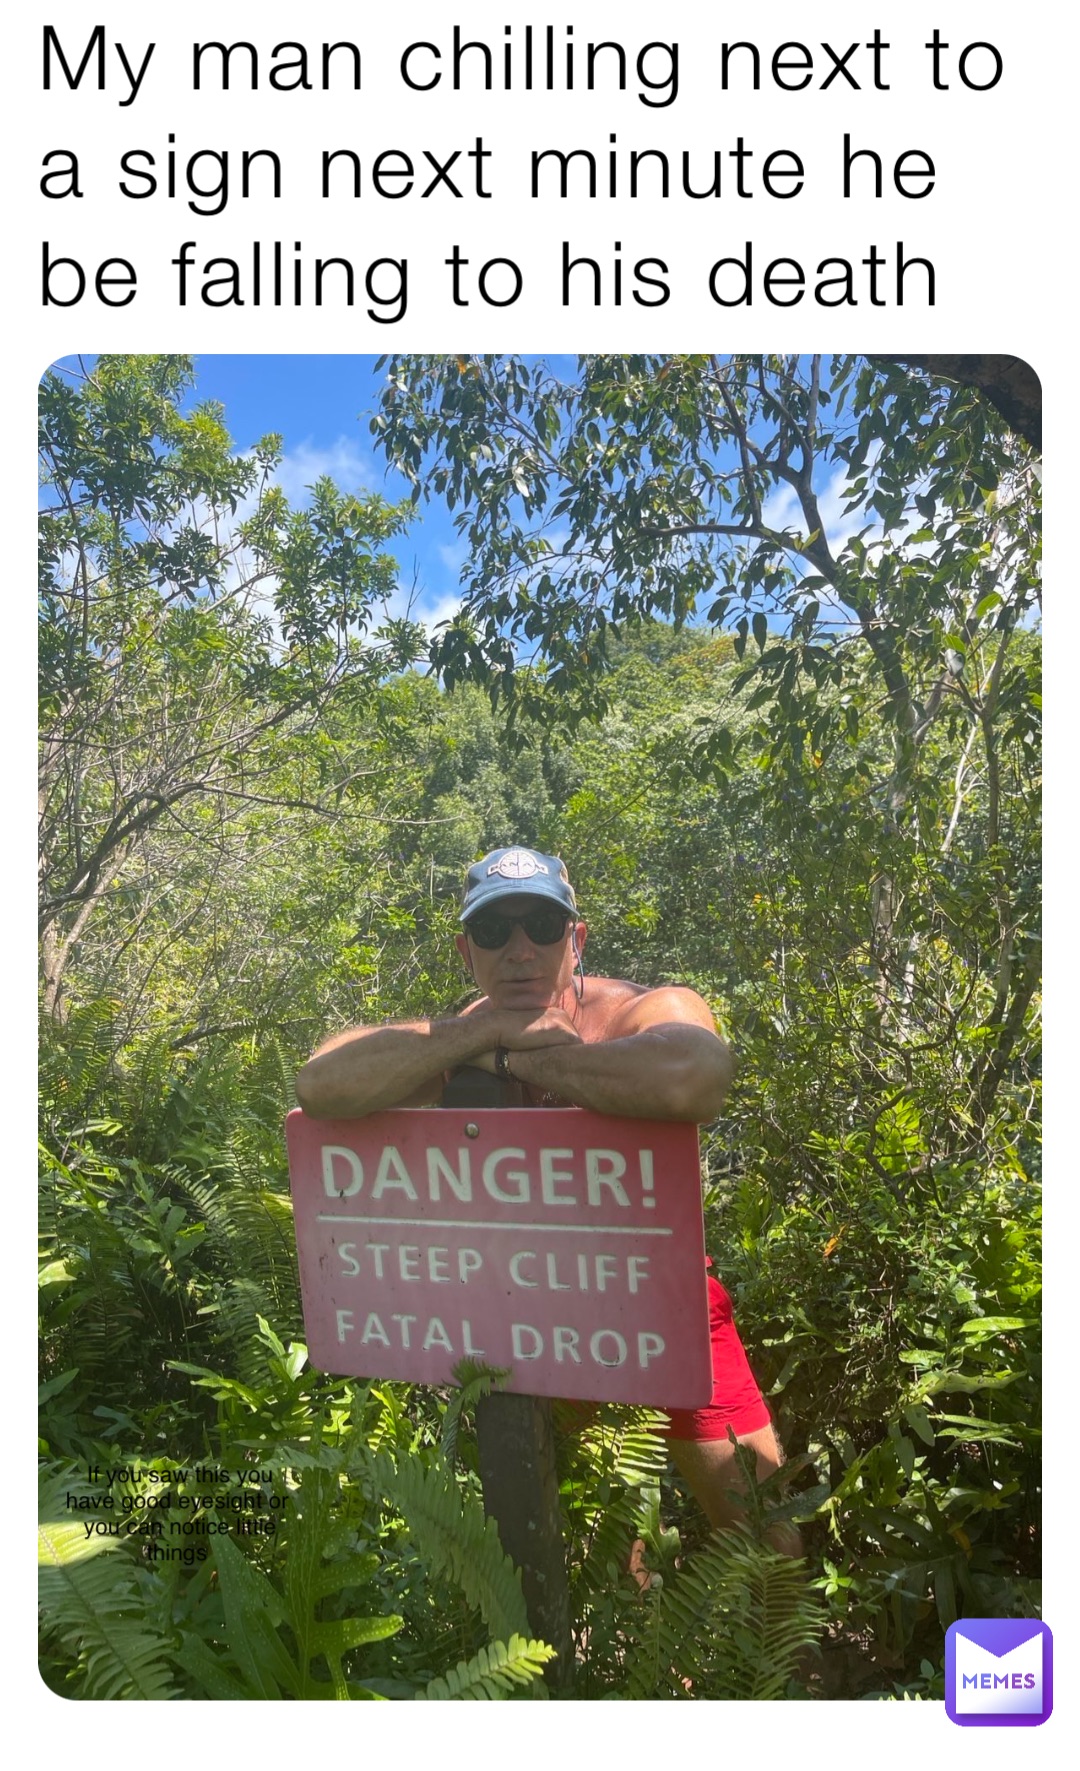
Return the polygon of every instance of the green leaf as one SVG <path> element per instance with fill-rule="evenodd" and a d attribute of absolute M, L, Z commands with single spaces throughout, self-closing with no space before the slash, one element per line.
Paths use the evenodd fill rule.
<path fill-rule="evenodd" d="M 1036 1325 L 1032 1319 L 1006 1316 L 987 1316 L 970 1319 L 961 1325 L 960 1332 L 968 1338 L 979 1339 L 989 1338 L 998 1334 L 1016 1331 Z"/>
<path fill-rule="evenodd" d="M 507 1643 L 496 1641 L 489 1643 L 467 1661 L 461 1661 L 446 1676 L 433 1679 L 425 1689 L 416 1693 L 417 1700 L 479 1700 L 504 1698 L 512 1694 L 514 1688 L 528 1685 L 541 1676 L 545 1664 L 555 1658 L 555 1650 L 542 1641 L 524 1638 L 514 1634 Z"/>
<path fill-rule="evenodd" d="M 71 1283 L 75 1280 L 76 1276 L 69 1268 L 66 1262 L 62 1260 L 55 1260 L 40 1268 L 38 1276 L 38 1288 L 42 1289 L 52 1286 Z"/>
<path fill-rule="evenodd" d="M 933 1446 L 935 1439 L 934 1424 L 926 1409 L 920 1404 L 910 1404 L 903 1409 L 904 1419 L 922 1441 L 929 1446 Z"/>
<path fill-rule="evenodd" d="M 57 1568 L 85 1560 L 120 1547 L 121 1539 L 96 1535 L 87 1536 L 83 1516 L 77 1521 L 51 1521 L 38 1524 L 38 1565 Z"/>
<path fill-rule="evenodd" d="M 297 1668 L 288 1656 L 276 1631 L 285 1618 L 284 1602 L 264 1574 L 253 1566 L 228 1536 L 219 1535 L 213 1539 L 213 1557 L 217 1568 L 225 1614 L 226 1636 L 230 1650 L 246 1683 L 261 1699 L 280 1699 L 285 1692 L 298 1698 L 301 1683 Z"/>

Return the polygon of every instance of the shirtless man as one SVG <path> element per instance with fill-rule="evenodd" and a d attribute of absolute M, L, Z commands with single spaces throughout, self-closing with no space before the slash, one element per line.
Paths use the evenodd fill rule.
<path fill-rule="evenodd" d="M 482 995 L 457 1017 L 350 1029 L 324 1043 L 299 1073 L 296 1088 L 298 1104 L 313 1117 L 358 1117 L 388 1108 L 439 1104 L 448 1075 L 467 1065 L 499 1077 L 524 1104 L 577 1106 L 612 1115 L 708 1123 L 719 1114 L 730 1083 L 733 1061 L 701 996 L 684 986 L 649 989 L 624 980 L 584 977 L 582 961 L 587 935 L 562 861 L 523 847 L 494 850 L 468 870 L 456 947 Z M 733 1491 L 741 1479 L 728 1429 L 755 1455 L 759 1481 L 782 1462 L 777 1436 L 739 1340 L 726 1291 L 711 1276 L 708 1282 L 714 1375 L 713 1401 L 705 1409 L 670 1411 L 670 1453 L 713 1525 L 731 1524 L 740 1515 Z M 798 1555 L 797 1535 L 785 1528 L 791 1543 L 775 1543 Z"/>

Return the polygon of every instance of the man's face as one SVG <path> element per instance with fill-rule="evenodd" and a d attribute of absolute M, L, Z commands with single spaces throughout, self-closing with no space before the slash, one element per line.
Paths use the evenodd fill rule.
<path fill-rule="evenodd" d="M 456 937 L 458 949 L 481 991 L 487 996 L 493 1007 L 511 1009 L 538 1009 L 557 1004 L 570 987 L 574 966 L 572 935 L 577 930 L 579 952 L 584 947 L 586 924 L 568 919 L 564 934 L 553 944 L 534 943 L 519 922 L 514 922 L 507 944 L 497 949 L 482 949 L 464 932 Z M 523 894 L 500 896 L 490 908 L 512 920 L 538 908 L 551 909 L 551 900 Z"/>

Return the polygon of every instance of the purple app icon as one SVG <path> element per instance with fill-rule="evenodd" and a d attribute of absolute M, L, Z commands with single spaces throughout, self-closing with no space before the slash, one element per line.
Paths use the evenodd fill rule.
<path fill-rule="evenodd" d="M 946 1635 L 945 1683 L 946 1714 L 960 1726 L 1037 1726 L 1049 1718 L 1053 1705 L 1052 1666 L 1052 1635 L 1047 1625 L 1036 1620 L 966 1619 L 950 1625 Z"/>

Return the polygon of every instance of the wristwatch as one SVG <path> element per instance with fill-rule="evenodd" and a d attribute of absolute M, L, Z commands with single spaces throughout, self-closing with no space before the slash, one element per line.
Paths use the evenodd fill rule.
<path fill-rule="evenodd" d="M 494 1067 L 496 1076 L 502 1080 L 513 1081 L 517 1080 L 510 1069 L 508 1048 L 499 1045 L 495 1048 L 494 1057 Z"/>

